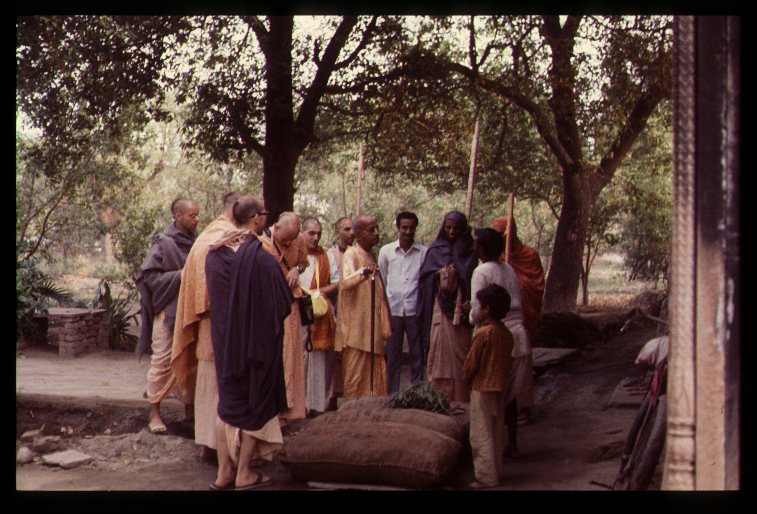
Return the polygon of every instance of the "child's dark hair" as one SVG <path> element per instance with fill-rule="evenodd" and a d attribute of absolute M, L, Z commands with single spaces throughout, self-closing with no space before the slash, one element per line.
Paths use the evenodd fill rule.
<path fill-rule="evenodd" d="M 504 318 L 510 310 L 511 298 L 507 290 L 498 284 L 490 284 L 476 293 L 476 297 L 481 306 L 488 306 L 492 319 L 498 320 Z"/>
<path fill-rule="evenodd" d="M 491 228 L 482 228 L 474 231 L 476 243 L 481 250 L 487 262 L 498 260 L 503 251 L 504 243 L 502 234 Z"/>

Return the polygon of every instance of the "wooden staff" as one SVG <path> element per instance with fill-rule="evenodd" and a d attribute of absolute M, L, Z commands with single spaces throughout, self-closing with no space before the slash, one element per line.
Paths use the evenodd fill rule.
<path fill-rule="evenodd" d="M 511 245 L 513 216 L 514 200 L 514 193 L 510 193 L 508 202 L 509 206 L 509 209 L 507 221 L 506 235 L 505 248 L 505 262 L 509 263 L 510 259 L 510 255 Z"/>
<path fill-rule="evenodd" d="M 475 169 L 479 132 L 479 121 L 478 117 L 476 119 L 473 140 L 472 140 L 470 164 L 466 205 L 466 216 L 469 223 L 472 209 L 472 199 L 475 180 Z"/>
<path fill-rule="evenodd" d="M 364 162 L 363 147 L 363 143 L 360 143 L 359 152 L 358 177 L 358 184 L 357 201 L 356 216 L 360 215 L 361 208 L 362 194 L 362 183 L 365 175 L 364 172 Z"/>
<path fill-rule="evenodd" d="M 370 341 L 370 347 L 371 351 L 370 360 L 370 397 L 373 398 L 374 388 L 374 367 L 375 329 L 375 293 L 376 289 L 375 280 L 375 272 L 371 274 L 371 301 L 370 305 L 371 309 L 370 330 L 371 330 Z"/>

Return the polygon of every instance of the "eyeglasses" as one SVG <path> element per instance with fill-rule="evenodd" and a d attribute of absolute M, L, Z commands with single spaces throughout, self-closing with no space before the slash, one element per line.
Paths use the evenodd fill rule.
<path fill-rule="evenodd" d="M 265 215 L 268 215 L 269 213 L 269 211 L 266 211 L 264 210 L 259 212 L 256 214 L 261 216 Z"/>

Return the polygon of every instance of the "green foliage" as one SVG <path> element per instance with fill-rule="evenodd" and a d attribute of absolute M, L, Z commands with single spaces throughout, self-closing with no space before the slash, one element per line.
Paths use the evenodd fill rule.
<path fill-rule="evenodd" d="M 94 277 L 109 281 L 124 281 L 129 279 L 128 270 L 127 265 L 116 261 L 98 261 L 95 265 L 92 275 Z"/>
<path fill-rule="evenodd" d="M 428 382 L 422 381 L 416 384 L 406 386 L 402 388 L 387 402 L 386 406 L 391 408 L 412 409 L 416 409 L 450 415 L 450 403 L 447 397 L 442 392 L 435 390 Z"/>
<path fill-rule="evenodd" d="M 667 283 L 670 258 L 670 243 L 672 236 L 672 215 L 673 209 L 672 186 L 672 130 L 670 122 L 671 110 L 670 104 L 665 104 L 658 114 L 650 123 L 650 129 L 643 134 L 619 177 L 619 184 L 623 191 L 626 201 L 625 214 L 622 229 L 622 248 L 629 279 Z"/>
<path fill-rule="evenodd" d="M 105 308 L 104 321 L 109 327 L 109 348 L 117 350 L 133 351 L 136 347 L 139 337 L 129 332 L 130 325 L 133 320 L 137 320 L 140 312 L 129 313 L 138 296 L 138 291 L 134 289 L 130 290 L 124 298 L 121 293 L 113 300 L 108 280 L 102 279 L 99 284 L 92 302 L 94 308 Z"/>
<path fill-rule="evenodd" d="M 17 248 L 16 271 L 16 340 L 23 336 L 26 340 L 34 340 L 38 334 L 34 318 L 35 314 L 45 313 L 51 300 L 62 302 L 72 299 L 72 294 L 64 289 L 56 286 L 51 279 L 40 270 L 38 258 L 24 258 L 19 256 L 20 252 Z"/>
<path fill-rule="evenodd" d="M 114 248 L 117 259 L 126 266 L 126 272 L 130 278 L 134 280 L 148 252 L 152 235 L 162 229 L 159 224 L 161 208 L 146 208 L 136 204 L 132 206 L 126 206 L 119 222 L 113 229 Z"/>
<path fill-rule="evenodd" d="M 634 100 L 651 88 L 665 89 L 670 76 L 670 17 L 584 17 L 578 22 L 569 65 L 553 73 L 554 31 L 548 38 L 550 17 L 529 16 L 429 17 L 294 17 L 292 32 L 286 19 L 235 17 L 38 16 L 17 18 L 17 101 L 20 123 L 33 129 L 33 139 L 17 138 L 17 240 L 38 242 L 35 252 L 94 250 L 101 235 L 112 230 L 117 257 L 134 277 L 149 247 L 150 235 L 170 221 L 166 206 L 177 196 L 191 197 L 200 205 L 200 229 L 219 213 L 221 193 L 241 189 L 261 197 L 264 181 L 268 195 L 275 189 L 278 209 L 290 194 L 289 171 L 295 166 L 293 204 L 298 213 L 318 215 L 324 226 L 323 245 L 331 244 L 333 220 L 356 211 L 357 142 L 365 142 L 365 171 L 361 210 L 377 216 L 383 245 L 395 238 L 394 215 L 401 209 L 415 210 L 421 219 L 416 239 L 427 244 L 435 237 L 443 214 L 452 209 L 464 210 L 472 133 L 477 116 L 481 121 L 471 226 L 487 226 L 493 216 L 504 215 L 507 193 L 515 192 L 519 235 L 547 260 L 553 251 L 556 220 L 564 195 L 560 157 L 566 153 L 591 176 L 629 120 Z M 598 200 L 588 230 L 590 255 L 596 255 L 597 243 L 611 245 L 621 223 L 632 276 L 659 275 L 665 258 L 660 252 L 666 237 L 665 202 L 654 197 L 666 184 L 649 183 L 643 175 L 658 167 L 670 145 L 660 144 L 670 134 L 645 130 L 644 152 L 634 148 L 616 175 L 634 175 Z M 337 66 L 322 66 L 331 42 L 338 49 Z M 272 85 L 267 74 L 278 68 L 291 75 Z M 614 185 L 612 165 L 601 170 L 607 183 L 593 189 Z M 332 40 L 337 26 L 350 27 L 345 41 Z M 559 95 L 554 90 L 564 78 L 573 94 Z M 115 209 L 115 223 L 100 219 L 107 208 Z M 278 59 L 266 55 L 274 45 L 285 50 Z M 116 269 L 101 269 L 102 277 L 115 278 Z M 567 34 L 571 17 L 558 21 Z M 660 127 L 669 127 L 669 120 L 659 119 Z"/>

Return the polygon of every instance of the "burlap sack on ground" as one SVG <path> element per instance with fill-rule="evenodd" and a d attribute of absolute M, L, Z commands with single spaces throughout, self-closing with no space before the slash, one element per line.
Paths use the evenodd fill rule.
<path fill-rule="evenodd" d="M 463 447 L 459 442 L 439 432 L 418 426 L 383 421 L 385 422 L 354 422 L 338 425 L 323 423 L 319 426 L 309 426 L 295 437 L 288 440 L 279 456 L 280 460 L 294 477 L 300 480 L 360 484 L 374 484 L 416 489 L 431 489 L 443 484 L 457 465 Z"/>
<path fill-rule="evenodd" d="M 339 407 L 339 411 L 354 409 L 374 408 L 381 408 L 390 400 L 390 396 L 378 396 L 372 398 L 368 397 L 358 398 L 343 401 Z"/>
<path fill-rule="evenodd" d="M 461 422 L 450 416 L 417 409 L 388 408 L 376 403 L 364 403 L 362 407 L 356 406 L 347 409 L 341 408 L 337 411 L 325 413 L 314 419 L 308 425 L 306 430 L 317 427 L 343 425 L 356 422 L 377 423 L 390 422 L 411 425 L 429 429 L 443 434 L 461 443 L 467 438 L 466 426 Z"/>

